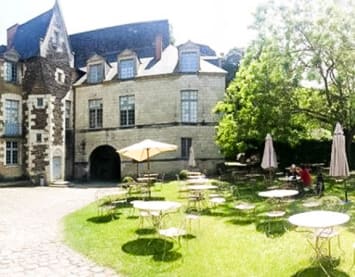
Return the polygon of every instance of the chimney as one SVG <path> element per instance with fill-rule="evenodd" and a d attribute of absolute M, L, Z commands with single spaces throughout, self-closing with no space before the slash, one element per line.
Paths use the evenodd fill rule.
<path fill-rule="evenodd" d="M 163 48 L 163 38 L 161 34 L 157 34 L 155 38 L 155 60 L 157 61 L 161 59 L 162 52 Z"/>
<path fill-rule="evenodd" d="M 7 29 L 7 48 L 9 49 L 11 48 L 13 44 L 13 40 L 15 36 L 17 30 L 19 26 L 20 25 L 16 23 L 16 24 L 12 26 Z"/>

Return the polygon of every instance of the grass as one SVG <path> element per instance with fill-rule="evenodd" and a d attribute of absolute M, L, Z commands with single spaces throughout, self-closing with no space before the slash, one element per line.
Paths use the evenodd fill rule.
<path fill-rule="evenodd" d="M 314 252 L 311 246 L 307 241 L 308 232 L 301 232 L 293 226 L 289 225 L 286 220 L 272 222 L 270 234 L 267 231 L 269 226 L 263 214 L 270 209 L 272 204 L 257 196 L 257 191 L 265 189 L 263 182 L 254 182 L 240 186 L 237 200 L 247 200 L 255 203 L 257 207 L 255 213 L 239 213 L 232 207 L 236 200 L 231 194 L 225 193 L 228 201 L 224 205 L 211 209 L 204 210 L 200 219 L 200 227 L 194 222 L 190 233 L 183 240 L 180 248 L 176 242 L 160 238 L 147 222 L 143 229 L 138 229 L 138 216 L 132 216 L 132 208 L 127 205 L 119 207 L 113 219 L 109 216 L 98 216 L 96 202 L 67 216 L 64 220 L 66 241 L 71 247 L 87 256 L 99 264 L 113 268 L 119 273 L 125 276 L 257 276 L 269 277 L 296 276 L 326 276 L 318 264 L 314 262 Z M 353 255 L 352 244 L 355 240 L 355 209 L 351 203 L 344 205 L 339 205 L 339 198 L 343 198 L 344 194 L 342 186 L 328 181 L 326 187 L 326 195 L 321 199 L 324 205 L 322 209 L 335 210 L 342 210 L 351 216 L 350 222 L 340 228 L 342 252 L 337 248 L 334 240 L 333 255 L 340 258 L 327 267 L 330 276 L 355 276 L 355 267 L 352 269 Z M 166 183 L 153 190 L 152 197 L 162 199 L 179 201 L 186 205 L 186 200 L 178 198 L 178 190 L 181 183 L 175 181 Z M 287 216 L 306 210 L 301 204 L 307 196 L 287 204 Z M 171 214 L 167 220 L 167 226 L 180 224 L 183 213 Z M 352 197 L 352 189 L 349 188 L 349 199 L 355 201 Z M 228 188 L 229 184 L 224 183 L 219 186 Z"/>

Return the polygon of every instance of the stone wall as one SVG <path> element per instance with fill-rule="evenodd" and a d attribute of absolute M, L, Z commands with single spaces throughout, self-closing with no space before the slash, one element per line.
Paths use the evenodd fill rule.
<path fill-rule="evenodd" d="M 215 173 L 215 165 L 223 159 L 215 142 L 215 127 L 217 123 L 217 116 L 211 112 L 217 102 L 224 97 L 224 76 L 215 74 L 185 75 L 174 75 L 138 79 L 134 81 L 120 82 L 114 81 L 100 85 L 84 86 L 76 88 L 76 112 L 75 155 L 76 177 L 80 178 L 84 168 L 90 159 L 90 154 L 100 145 L 110 145 L 117 150 L 147 138 L 178 145 L 178 151 L 165 153 L 152 158 L 152 171 L 174 174 L 187 167 L 187 160 L 181 159 L 181 137 L 191 137 L 198 166 L 201 170 L 205 169 L 211 173 Z M 180 92 L 187 89 L 198 90 L 198 122 L 191 124 L 181 124 L 181 107 Z M 132 128 L 123 128 L 119 126 L 119 97 L 125 95 L 135 95 L 135 105 L 136 125 Z M 103 99 L 103 128 L 96 130 L 89 129 L 89 116 L 88 103 L 89 99 Z M 121 176 L 135 174 L 137 165 L 121 156 Z"/>

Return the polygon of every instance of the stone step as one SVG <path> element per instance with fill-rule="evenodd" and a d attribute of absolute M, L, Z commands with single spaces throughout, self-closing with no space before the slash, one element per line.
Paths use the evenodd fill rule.
<path fill-rule="evenodd" d="M 58 180 L 56 181 L 55 181 L 49 184 L 50 187 L 69 187 L 69 183 L 70 184 L 68 181 L 62 180 Z"/>

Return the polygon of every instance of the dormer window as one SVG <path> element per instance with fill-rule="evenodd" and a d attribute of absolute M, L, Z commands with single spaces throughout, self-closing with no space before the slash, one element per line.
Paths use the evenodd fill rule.
<path fill-rule="evenodd" d="M 55 77 L 56 82 L 61 83 L 65 83 L 65 74 L 63 70 L 58 68 L 56 68 Z"/>
<path fill-rule="evenodd" d="M 7 82 L 17 82 L 17 63 L 13 62 L 8 62 L 8 61 L 4 63 L 4 80 Z"/>
<path fill-rule="evenodd" d="M 103 81 L 104 77 L 104 68 L 103 63 L 99 63 L 101 64 L 92 64 L 88 66 L 88 77 L 87 79 L 90 84 L 100 83 Z"/>
<path fill-rule="evenodd" d="M 133 59 L 125 59 L 119 61 L 119 73 L 120 79 L 129 79 L 134 78 L 135 74 L 135 70 L 134 61 Z"/>
<path fill-rule="evenodd" d="M 13 49 L 11 49 L 4 53 L 4 56 L 5 60 L 3 68 L 4 70 L 3 74 L 5 83 L 6 82 L 11 82 L 16 83 L 18 80 L 18 64 L 20 55 L 18 54 L 16 50 L 12 48 Z"/>
<path fill-rule="evenodd" d="M 179 71 L 183 73 L 195 73 L 199 71 L 200 67 L 200 51 L 199 46 L 194 43 L 190 41 L 179 47 Z"/>
<path fill-rule="evenodd" d="M 198 51 L 185 51 L 187 52 L 182 52 L 180 58 L 180 72 L 197 72 L 199 69 L 199 56 L 197 52 Z"/>
<path fill-rule="evenodd" d="M 118 78 L 122 80 L 132 79 L 136 76 L 137 68 L 137 58 L 136 53 L 130 50 L 124 50 L 118 57 Z"/>

